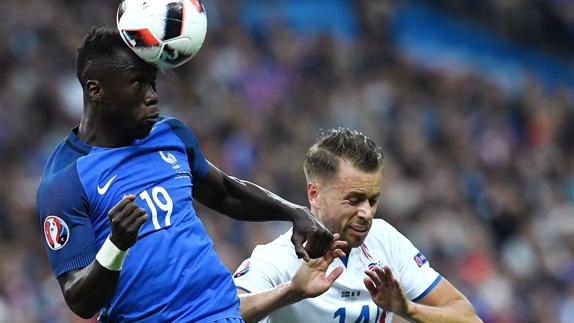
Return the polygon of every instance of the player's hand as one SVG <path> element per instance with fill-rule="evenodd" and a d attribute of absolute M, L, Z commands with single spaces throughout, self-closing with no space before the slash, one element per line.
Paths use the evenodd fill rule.
<path fill-rule="evenodd" d="M 297 207 L 292 210 L 296 213 L 293 217 L 293 234 L 291 240 L 295 247 L 295 250 L 298 257 L 308 261 L 312 258 L 318 258 L 324 255 L 333 240 L 333 236 L 320 220 L 319 221 L 306 207 Z"/>
<path fill-rule="evenodd" d="M 365 270 L 366 277 L 364 279 L 364 283 L 369 292 L 374 303 L 384 310 L 395 313 L 400 316 L 405 317 L 408 312 L 409 302 L 401 288 L 399 282 L 394 277 L 390 268 L 386 265 L 382 270 L 380 267 L 376 266 L 373 271 Z"/>
<path fill-rule="evenodd" d="M 310 260 L 309 262 L 302 262 L 295 274 L 290 281 L 290 287 L 293 293 L 300 299 L 315 297 L 321 295 L 331 287 L 336 279 L 343 273 L 343 267 L 340 266 L 336 268 L 326 277 L 326 271 L 336 257 L 346 256 L 342 249 L 348 246 L 347 242 L 339 240 L 339 234 L 335 234 L 334 239 L 331 244 L 325 255 L 319 258 Z"/>
<path fill-rule="evenodd" d="M 121 250 L 126 250 L 133 246 L 137 240 L 140 227 L 147 221 L 148 215 L 145 210 L 134 203 L 135 199 L 135 195 L 126 195 L 121 201 L 108 212 L 111 227 L 110 240 Z"/>

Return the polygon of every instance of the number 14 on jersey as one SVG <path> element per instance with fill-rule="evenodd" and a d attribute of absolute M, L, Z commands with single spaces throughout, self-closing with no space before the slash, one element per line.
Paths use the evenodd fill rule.
<path fill-rule="evenodd" d="M 358 318 L 353 323 L 370 323 L 370 310 L 368 305 L 364 305 L 362 308 Z M 338 318 L 340 323 L 346 323 L 346 308 L 341 306 L 334 314 L 333 318 Z M 386 311 L 382 310 L 377 307 L 377 317 L 375 318 L 375 322 L 380 323 L 384 323 L 386 318 Z M 382 311 L 382 314 L 379 319 L 379 313 L 380 315 Z"/>

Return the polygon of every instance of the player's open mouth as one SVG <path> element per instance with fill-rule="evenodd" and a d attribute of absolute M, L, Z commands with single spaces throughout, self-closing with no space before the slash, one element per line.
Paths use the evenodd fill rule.
<path fill-rule="evenodd" d="M 369 229 L 368 227 L 356 226 L 351 226 L 350 228 L 354 231 L 361 233 L 366 233 Z"/>

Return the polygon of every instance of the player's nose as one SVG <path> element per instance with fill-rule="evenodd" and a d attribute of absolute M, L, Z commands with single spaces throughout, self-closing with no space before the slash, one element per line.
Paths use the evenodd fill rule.
<path fill-rule="evenodd" d="M 148 106 L 157 105 L 159 102 L 159 97 L 154 89 L 150 86 L 147 91 L 146 94 L 144 101 L 144 103 Z"/>
<path fill-rule="evenodd" d="M 373 209 L 370 204 L 368 200 L 365 200 L 359 205 L 357 215 L 361 218 L 367 220 L 372 220 L 374 215 L 373 213 Z"/>

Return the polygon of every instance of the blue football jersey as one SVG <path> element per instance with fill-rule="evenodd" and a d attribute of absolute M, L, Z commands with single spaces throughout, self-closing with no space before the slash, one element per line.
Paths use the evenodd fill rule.
<path fill-rule="evenodd" d="M 213 244 L 192 205 L 192 185 L 207 174 L 208 165 L 192 132 L 181 121 L 163 116 L 154 126 L 148 136 L 125 147 L 105 148 L 89 146 L 77 138 L 77 128 L 72 130 L 64 141 L 59 144 L 48 160 L 38 191 L 37 208 L 52 269 L 57 277 L 69 271 L 82 268 L 90 264 L 110 232 L 108 211 L 127 194 L 137 195 L 136 203 L 147 211 L 149 218 L 140 229 L 138 241 L 129 251 L 121 271 L 116 294 L 100 314 L 100 321 L 129 322 L 209 322 L 226 318 L 240 318 L 238 297 L 231 276 L 213 249 Z"/>

